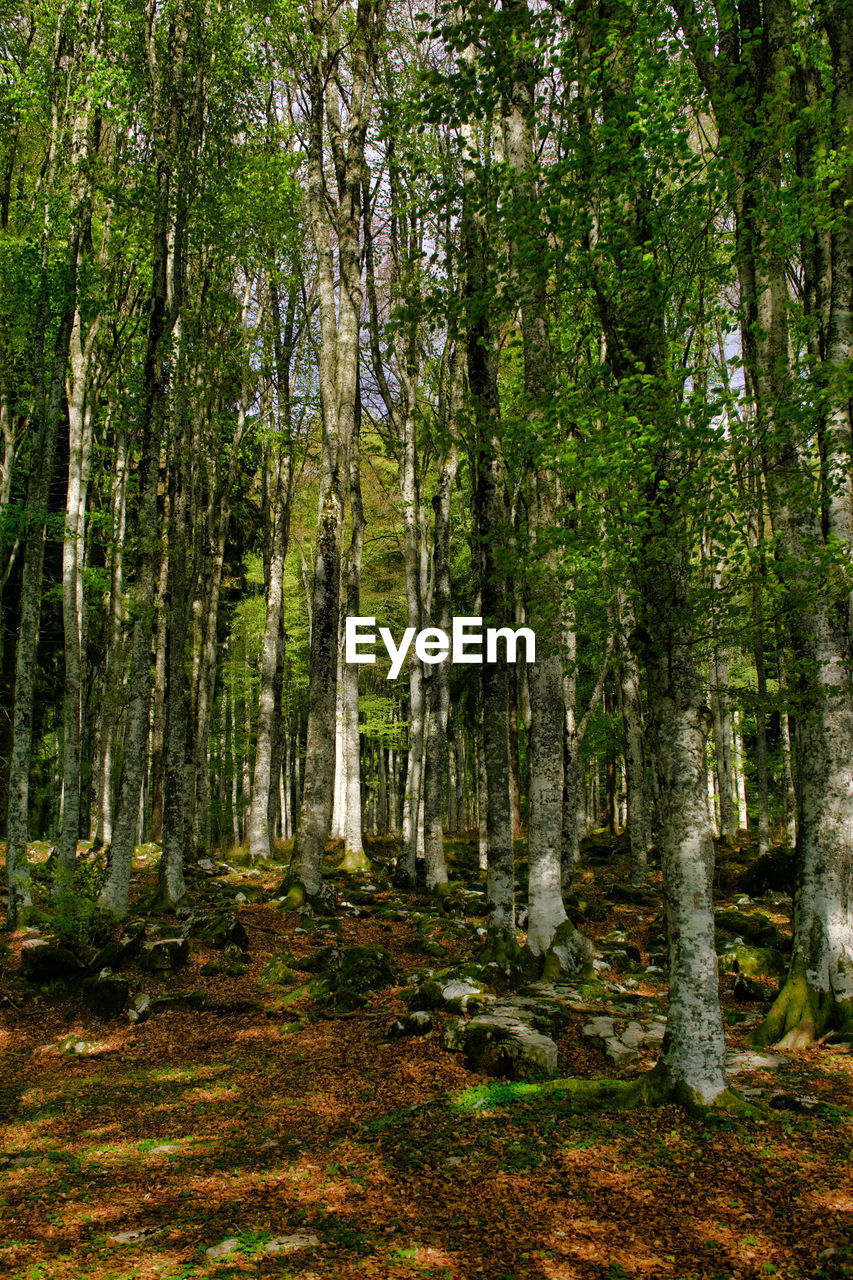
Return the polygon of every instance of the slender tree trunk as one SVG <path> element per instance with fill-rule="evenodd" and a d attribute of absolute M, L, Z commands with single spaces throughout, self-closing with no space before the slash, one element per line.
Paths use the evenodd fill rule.
<path fill-rule="evenodd" d="M 274 510 L 266 620 L 261 661 L 256 748 L 251 807 L 248 824 L 249 849 L 252 860 L 271 857 L 268 814 L 271 789 L 275 781 L 273 770 L 273 753 L 276 719 L 275 682 L 283 664 L 282 641 L 283 579 L 288 537 L 293 477 L 292 455 L 288 443 L 280 445 L 274 479 Z"/>
<path fill-rule="evenodd" d="M 16 655 L 12 746 L 9 777 L 9 808 L 7 822 L 6 862 L 9 898 L 7 913 L 10 927 L 15 927 L 20 907 L 30 906 L 31 898 L 26 867 L 26 846 L 28 837 L 29 779 L 32 748 L 33 710 L 45 534 L 50 486 L 53 475 L 62 411 L 65 377 L 71 333 L 76 304 L 76 281 L 79 227 L 71 232 L 67 260 L 66 294 L 54 345 L 51 367 L 46 379 L 38 351 L 34 380 L 36 389 L 35 419 L 39 424 L 39 440 L 36 460 L 27 495 L 28 528 L 24 544 L 25 550 L 19 610 L 20 617 Z"/>
<path fill-rule="evenodd" d="M 123 755 L 124 767 L 115 825 L 109 874 L 99 899 L 100 906 L 121 919 L 127 912 L 131 868 L 144 779 L 147 765 L 151 689 L 150 652 L 156 588 L 161 549 L 157 513 L 158 463 L 166 411 L 169 347 L 177 312 L 173 301 L 170 306 L 168 271 L 170 228 L 168 214 L 170 178 L 169 167 L 161 159 L 157 169 L 157 206 L 153 250 L 153 276 L 142 390 L 142 452 L 139 481 L 138 520 L 139 559 L 134 592 L 134 620 Z"/>
<path fill-rule="evenodd" d="M 311 107 L 308 158 L 308 210 L 318 262 L 318 285 L 321 333 L 319 378 L 323 437 L 312 610 L 312 630 L 307 745 L 302 800 L 294 850 L 294 881 L 288 897 L 292 905 L 318 895 L 322 880 L 322 860 L 330 826 L 334 779 L 334 732 L 339 621 L 341 549 L 344 503 L 343 481 L 346 476 L 356 414 L 359 338 L 362 291 L 360 258 L 361 204 L 365 138 L 372 108 L 375 61 L 386 15 L 383 0 L 359 0 L 354 20 L 360 36 L 353 44 L 347 123 L 342 126 L 336 77 L 341 48 L 337 16 L 326 19 L 322 3 L 316 1 L 311 25 L 314 44 L 308 78 Z M 337 299 L 324 164 L 324 122 L 328 123 L 338 193 L 334 230 L 337 243 L 340 289 Z M 324 56 L 324 40 L 328 34 L 329 59 Z"/>
<path fill-rule="evenodd" d="M 720 806 L 720 830 L 722 838 L 733 839 L 737 830 L 736 787 L 732 755 L 733 734 L 728 689 L 728 664 L 723 652 L 715 647 L 711 661 L 711 691 L 710 698 L 713 717 L 713 726 L 717 788 Z"/>
<path fill-rule="evenodd" d="M 124 543 L 126 529 L 128 464 L 126 431 L 119 429 L 116 434 L 115 453 L 115 475 L 111 508 L 110 588 L 106 628 L 107 632 L 102 693 L 99 710 L 98 761 L 96 771 L 97 788 L 96 792 L 97 814 L 94 826 L 95 842 L 110 847 L 113 834 L 114 758 L 120 694 L 123 675 L 124 641 L 122 624 L 123 612 Z"/>
<path fill-rule="evenodd" d="M 83 673 L 83 565 L 86 529 L 86 497 L 91 460 L 94 407 L 91 402 L 90 369 L 99 326 L 96 319 L 84 337 L 81 331 L 81 318 L 78 310 L 75 315 L 71 336 L 71 394 L 68 401 L 69 433 L 69 456 L 62 580 L 65 673 L 64 686 L 63 754 L 63 816 L 58 845 L 58 866 L 66 881 L 73 868 L 80 829 L 81 789 L 80 785 Z"/>
<path fill-rule="evenodd" d="M 343 699 L 346 767 L 345 842 L 342 870 L 369 874 L 370 864 L 363 847 L 362 824 L 359 713 L 359 664 L 346 664 L 343 679 Z M 359 402 L 355 419 L 353 441 L 350 453 L 349 486 L 351 518 L 351 538 L 347 561 L 347 583 L 346 606 L 348 616 L 357 617 L 360 613 L 359 594 L 365 523 L 362 500 L 359 457 L 360 405 Z"/>
<path fill-rule="evenodd" d="M 650 842 L 650 834 L 645 771 L 645 754 L 638 664 L 623 635 L 621 645 L 619 673 L 619 698 L 623 724 L 627 807 L 627 821 L 631 864 L 630 877 L 632 886 L 643 887 L 647 880 L 647 854 Z"/>
<path fill-rule="evenodd" d="M 404 558 L 407 612 L 407 625 L 419 632 L 423 625 L 418 511 L 419 507 L 416 432 L 414 412 L 415 392 L 413 371 L 406 378 L 406 403 L 400 415 L 401 430 L 399 475 L 404 533 Z M 408 658 L 409 674 L 409 743 L 402 824 L 403 848 L 395 871 L 395 882 L 404 887 L 414 888 L 418 845 L 418 824 L 422 790 L 425 725 L 424 718 L 424 674 L 422 662 L 412 652 Z"/>
<path fill-rule="evenodd" d="M 449 681 L 449 655 L 431 666 L 426 682 L 426 742 L 424 792 L 425 866 L 428 889 L 448 882 L 444 851 L 443 793 L 447 772 L 448 750 L 448 726 L 450 706 Z M 438 489 L 433 499 L 434 519 L 433 554 L 433 615 L 436 626 L 448 634 L 451 628 L 450 529 L 451 498 L 458 467 L 458 450 L 454 441 L 444 455 L 439 470 Z M 455 413 L 455 397 L 450 412 Z"/>

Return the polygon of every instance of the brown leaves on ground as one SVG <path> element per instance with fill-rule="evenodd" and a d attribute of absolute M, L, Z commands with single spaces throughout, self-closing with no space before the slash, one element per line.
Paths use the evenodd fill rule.
<path fill-rule="evenodd" d="M 205 991 L 224 1007 L 250 1001 L 256 1011 L 165 1013 L 139 1025 L 97 1023 L 79 1002 L 48 996 L 19 1010 L 3 1004 L 1 1097 L 4 1121 L 1 1272 L 17 1280 L 187 1280 L 191 1277 L 297 1277 L 301 1280 L 435 1277 L 450 1280 L 746 1280 L 753 1277 L 837 1277 L 853 1274 L 850 1058 L 817 1050 L 790 1058 L 774 1078 L 741 1074 L 737 1084 L 814 1095 L 825 1105 L 809 1116 L 783 1112 L 755 1122 L 702 1124 L 673 1107 L 622 1114 L 573 1115 L 558 1090 L 518 1090 L 471 1075 L 459 1057 L 440 1051 L 436 1036 L 382 1042 L 387 1026 L 404 1008 L 394 989 L 376 993 L 366 1010 L 338 1019 L 314 1015 L 299 1033 L 282 1031 L 302 1010 L 280 1009 L 257 977 L 272 953 L 285 948 L 298 957 L 332 940 L 388 946 L 403 972 L 430 962 L 409 949 L 417 937 L 411 923 L 346 916 L 335 931 L 294 934 L 301 920 L 267 906 L 244 904 L 239 912 L 251 938 L 251 966 L 244 978 L 203 977 L 198 970 L 211 955 L 196 945 L 190 969 L 158 985 Z M 581 1018 L 561 1039 L 562 1071 L 604 1075 L 601 1056 L 579 1042 Z M 596 932 L 619 925 L 643 948 L 648 909 L 621 904 Z M 440 935 L 452 955 L 462 957 L 469 942 L 448 930 Z M 86 1042 L 90 1051 L 78 1056 L 59 1052 L 68 1035 Z M 205 1250 L 234 1238 L 238 1244 L 217 1260 Z M 110 1236 L 145 1233 L 118 1244 Z"/>

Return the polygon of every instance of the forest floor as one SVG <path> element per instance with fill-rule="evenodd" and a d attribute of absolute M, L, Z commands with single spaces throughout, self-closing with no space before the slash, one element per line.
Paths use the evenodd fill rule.
<path fill-rule="evenodd" d="M 233 901 L 249 937 L 247 972 L 202 974 L 217 954 L 195 942 L 187 966 L 161 978 L 129 972 L 135 990 L 204 992 L 202 1009 L 170 1010 L 136 1023 L 97 1021 L 74 990 L 37 990 L 20 979 L 20 949 L 28 933 L 9 934 L 0 972 L 0 1104 L 4 1126 L 0 1174 L 0 1273 L 14 1280 L 225 1280 L 248 1276 L 325 1280 L 367 1277 L 440 1280 L 730 1280 L 853 1276 L 853 1057 L 826 1047 L 784 1056 L 773 1072 L 746 1066 L 733 1083 L 795 1109 L 769 1110 L 751 1120 L 693 1119 L 678 1107 L 578 1114 L 557 1081 L 520 1087 L 472 1074 L 460 1055 L 441 1050 L 437 1028 L 429 1035 L 385 1040 L 388 1026 L 406 1010 L 396 986 L 374 992 L 367 1007 L 346 1016 L 327 1016 L 309 1004 L 285 1006 L 282 990 L 260 980 L 272 957 L 285 950 L 297 959 L 325 943 L 381 945 L 390 951 L 402 976 L 472 957 L 482 919 L 440 911 L 423 896 L 394 894 L 379 875 L 333 918 L 306 920 L 269 902 L 283 869 L 239 866 L 235 850 L 215 885 Z M 624 883 L 625 865 L 619 852 L 586 861 L 580 885 L 590 935 L 600 939 L 617 928 L 640 950 L 644 967 L 624 986 L 635 998 L 665 1001 L 665 973 L 646 972 L 655 907 L 615 900 L 614 887 Z M 559 1076 L 617 1075 L 580 1031 L 587 1015 L 579 1011 L 559 1041 Z M 734 1001 L 728 974 L 721 981 L 730 1050 L 741 1050 L 762 1006 Z M 474 846 L 453 844 L 452 874 L 476 879 Z M 154 884 L 154 852 L 141 849 L 136 870 L 139 896 Z M 731 875 L 719 895 L 718 906 L 749 913 Z M 771 914 L 784 931 L 791 912 L 777 898 Z M 425 938 L 447 959 L 425 959 Z M 617 988 L 625 977 L 610 970 L 601 975 Z M 646 1069 L 654 1059 L 641 1057 L 627 1074 Z"/>

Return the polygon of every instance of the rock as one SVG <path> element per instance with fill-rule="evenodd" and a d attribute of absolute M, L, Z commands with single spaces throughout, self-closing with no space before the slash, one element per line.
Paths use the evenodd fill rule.
<path fill-rule="evenodd" d="M 211 859 L 207 858 L 199 858 L 196 864 L 198 870 L 207 875 L 215 875 L 217 872 L 217 868 Z"/>
<path fill-rule="evenodd" d="M 78 1056 L 85 1056 L 96 1051 L 95 1046 L 74 1034 L 63 1039 L 58 1046 L 60 1052 L 64 1054 L 72 1054 Z"/>
<path fill-rule="evenodd" d="M 106 1021 L 118 1017 L 123 1011 L 128 999 L 130 987 L 128 980 L 112 973 L 110 969 L 104 968 L 96 976 L 85 978 L 82 987 L 83 1002 L 96 1016 Z"/>
<path fill-rule="evenodd" d="M 738 1001 L 752 1002 L 759 1001 L 771 1004 L 775 998 L 775 993 L 755 980 L 746 976 L 742 973 L 738 973 L 732 990 L 733 998 Z"/>
<path fill-rule="evenodd" d="M 477 984 L 469 979 L 463 979 L 452 981 L 441 987 L 441 1002 L 448 1011 L 455 1012 L 467 1012 L 471 1001 L 482 1000 L 483 996 L 483 991 Z"/>
<path fill-rule="evenodd" d="M 571 1019 L 571 1014 L 564 1004 L 556 1000 L 538 997 L 515 996 L 498 1000 L 487 1012 L 488 1016 L 509 1017 L 525 1023 L 542 1034 L 551 1035 L 558 1033 Z"/>
<path fill-rule="evenodd" d="M 287 953 L 281 953 L 272 957 L 259 975 L 260 982 L 269 985 L 291 986 L 298 980 L 291 966 L 294 962 L 292 956 Z"/>
<path fill-rule="evenodd" d="M 45 1156 L 40 1153 L 21 1152 L 16 1154 L 10 1154 L 0 1155 L 0 1169 L 13 1169 L 37 1166 L 44 1162 Z"/>
<path fill-rule="evenodd" d="M 797 870 L 796 858 L 792 851 L 785 849 L 776 849 L 758 857 L 739 877 L 738 886 L 747 894 L 758 896 L 768 891 L 780 891 L 786 893 L 793 893 L 795 886 Z M 747 896 L 744 904 L 750 902 Z"/>
<path fill-rule="evenodd" d="M 612 1064 L 618 1067 L 626 1066 L 638 1059 L 638 1048 L 627 1045 L 620 1039 L 612 1037 L 605 1041 L 605 1055 Z"/>
<path fill-rule="evenodd" d="M 211 1260 L 215 1260 L 227 1257 L 234 1253 L 240 1246 L 240 1242 L 238 1238 L 229 1238 L 214 1246 L 212 1246 L 205 1250 L 205 1256 Z"/>
<path fill-rule="evenodd" d="M 405 1036 L 426 1035 L 433 1029 L 433 1020 L 430 1012 L 419 1010 L 409 1014 L 404 1018 L 400 1019 L 394 1025 L 400 1028 L 398 1034 Z"/>
<path fill-rule="evenodd" d="M 273 1238 L 263 1246 L 266 1253 L 273 1254 L 289 1253 L 317 1246 L 320 1242 L 318 1236 L 305 1232 L 297 1232 L 292 1234 Z"/>
<path fill-rule="evenodd" d="M 116 970 L 133 958 L 141 946 L 145 932 L 145 921 L 136 920 L 129 923 L 118 940 L 107 942 L 97 953 L 88 967 L 94 974 L 105 968 Z"/>
<path fill-rule="evenodd" d="M 307 998 L 319 1001 L 334 1012 L 352 1012 L 368 1003 L 368 993 L 375 989 L 390 985 L 396 980 L 396 970 L 390 953 L 382 947 L 358 946 L 339 948 L 334 946 L 325 948 L 309 959 L 312 967 L 319 971 L 313 979 L 289 992 L 285 999 L 288 1004 Z M 301 961 L 300 966 L 306 967 L 306 961 Z"/>
<path fill-rule="evenodd" d="M 134 999 L 127 1014 L 128 1019 L 131 1023 L 144 1021 L 150 1016 L 151 1010 L 151 998 L 150 994 L 140 991 Z"/>
<path fill-rule="evenodd" d="M 143 944 L 140 953 L 140 961 L 143 968 L 149 972 L 168 972 L 173 971 L 187 964 L 189 957 L 189 940 L 182 937 L 153 938 Z"/>
<path fill-rule="evenodd" d="M 21 964 L 23 976 L 32 982 L 38 983 L 77 976 L 84 966 L 69 949 L 60 945 L 55 945 L 42 938 L 32 938 L 24 941 L 21 953 Z"/>
<path fill-rule="evenodd" d="M 551 1038 L 536 1031 L 526 1023 L 508 1015 L 498 1016 L 491 1014 L 473 1019 L 464 1026 L 462 1034 L 462 1046 L 469 1069 L 495 1076 L 505 1076 L 511 1079 L 536 1079 L 555 1076 L 557 1068 L 557 1046 Z"/>
<path fill-rule="evenodd" d="M 196 1011 L 206 1007 L 206 998 L 204 992 L 198 991 L 178 991 L 151 997 L 148 1009 L 150 1016 L 166 1012 L 177 1012 Z"/>
<path fill-rule="evenodd" d="M 557 981 L 564 977 L 581 975 L 585 977 L 592 977 L 594 952 L 591 941 L 575 927 L 570 920 L 566 920 L 557 929 L 545 957 L 542 975 L 544 981 Z"/>
<path fill-rule="evenodd" d="M 781 1092 L 771 1095 L 768 1101 L 769 1108 L 776 1110 L 788 1110 L 800 1114 L 813 1114 L 820 1105 L 819 1099 L 808 1095 L 797 1095 Z"/>
<path fill-rule="evenodd" d="M 615 1036 L 615 1028 L 614 1019 L 602 1016 L 594 1019 L 583 1026 L 581 1034 L 585 1038 L 604 1042 Z"/>
<path fill-rule="evenodd" d="M 622 1034 L 620 1038 L 622 1044 L 630 1048 L 638 1049 L 643 1043 L 646 1037 L 643 1027 L 637 1021 L 631 1021 L 627 1028 Z"/>
<path fill-rule="evenodd" d="M 748 946 L 744 944 L 729 948 L 718 960 L 720 972 L 739 972 L 751 977 L 759 976 L 784 977 L 788 967 L 785 957 L 776 948 Z"/>
<path fill-rule="evenodd" d="M 221 951 L 226 949 L 229 945 L 238 948 L 241 953 L 249 950 L 249 939 L 246 929 L 235 912 L 225 910 L 203 921 L 198 921 L 193 928 L 193 935 L 208 946 Z"/>
<path fill-rule="evenodd" d="M 463 1048 L 465 1024 L 461 1018 L 452 1018 L 447 1021 L 441 1031 L 439 1042 L 442 1049 L 449 1052 L 461 1052 Z"/>
<path fill-rule="evenodd" d="M 409 1005 L 410 1011 L 423 1010 L 427 1011 L 441 1009 L 444 1004 L 443 987 L 438 981 L 430 980 L 419 986 L 409 999 Z"/>
<path fill-rule="evenodd" d="M 666 1032 L 666 1023 L 654 1022 L 645 1028 L 644 1037 L 644 1043 L 647 1045 L 657 1045 L 662 1043 Z"/>
<path fill-rule="evenodd" d="M 782 1055 L 745 1051 L 726 1054 L 726 1073 L 733 1076 L 743 1070 L 755 1070 L 772 1071 L 777 1069 L 784 1064 L 786 1060 Z"/>
<path fill-rule="evenodd" d="M 163 1227 L 146 1227 L 118 1233 L 107 1237 L 108 1243 L 120 1245 L 131 1245 L 149 1242 L 166 1233 Z"/>
<path fill-rule="evenodd" d="M 348 989 L 360 995 L 394 984 L 396 978 L 396 970 L 391 954 L 383 947 L 353 946 L 337 950 L 328 968 L 334 990 Z"/>

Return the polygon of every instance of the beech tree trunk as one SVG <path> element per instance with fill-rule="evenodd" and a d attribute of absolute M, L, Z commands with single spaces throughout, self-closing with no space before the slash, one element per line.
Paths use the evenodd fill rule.
<path fill-rule="evenodd" d="M 450 707 L 449 656 L 430 667 L 426 682 L 426 742 L 424 794 L 425 862 L 427 888 L 446 883 L 448 878 L 444 852 L 443 794 L 447 778 L 448 754 L 448 727 Z M 454 439 L 443 458 L 439 470 L 438 489 L 433 499 L 434 520 L 432 613 L 437 627 L 449 634 L 451 629 L 450 526 L 451 498 L 458 467 L 458 449 Z M 451 396 L 450 415 L 456 415 L 457 396 Z"/>
<path fill-rule="evenodd" d="M 373 102 L 375 64 L 385 16 L 384 0 L 359 0 L 354 20 L 360 38 L 352 45 L 346 124 L 341 123 L 342 94 L 336 85 L 342 48 L 338 12 L 329 14 L 320 0 L 316 0 L 310 26 L 314 48 L 308 73 L 311 108 L 308 156 L 308 211 L 317 258 L 321 337 L 319 373 L 323 439 L 312 607 L 312 629 L 307 743 L 301 807 L 294 848 L 294 880 L 289 899 L 293 904 L 318 895 L 322 880 L 322 860 L 330 826 L 334 780 L 335 713 L 344 486 L 355 423 L 362 286 L 360 261 L 361 201 L 365 138 Z M 337 190 L 332 227 L 329 217 L 329 199 L 324 168 L 324 129 L 327 124 Z M 333 231 L 337 242 L 340 288 L 337 298 L 331 237 Z"/>
<path fill-rule="evenodd" d="M 351 872 L 370 873 L 370 864 L 363 847 L 362 822 L 359 711 L 359 664 L 345 664 L 343 687 L 343 709 L 346 792 L 345 796 L 344 853 L 341 868 Z M 359 594 L 365 523 L 362 500 L 359 459 L 360 404 L 357 400 L 352 447 L 350 453 L 349 484 L 351 519 L 351 539 L 347 559 L 347 584 L 346 603 L 347 615 L 352 617 L 360 615 Z"/>

